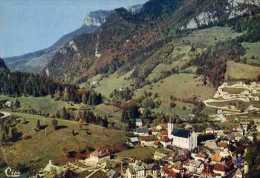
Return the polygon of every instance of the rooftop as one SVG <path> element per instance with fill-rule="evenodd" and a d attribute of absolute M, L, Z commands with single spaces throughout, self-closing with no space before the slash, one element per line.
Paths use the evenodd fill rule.
<path fill-rule="evenodd" d="M 175 129 L 172 131 L 172 135 L 178 137 L 189 138 L 191 135 L 191 131 L 183 129 Z"/>

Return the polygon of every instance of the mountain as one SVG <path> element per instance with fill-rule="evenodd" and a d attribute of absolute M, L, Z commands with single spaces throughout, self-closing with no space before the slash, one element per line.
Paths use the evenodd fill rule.
<path fill-rule="evenodd" d="M 0 71 L 4 70 L 8 70 L 7 66 L 6 66 L 4 61 L 1 57 L 0 59 Z"/>
<path fill-rule="evenodd" d="M 105 18 L 111 13 L 108 11 L 96 11 L 94 12 L 90 12 L 90 13 L 85 19 L 82 27 L 66 35 L 65 35 L 50 47 L 45 49 L 30 53 L 20 56 L 11 57 L 7 58 L 4 59 L 9 68 L 14 71 L 18 71 L 34 73 L 40 73 L 47 64 L 51 61 L 53 57 L 57 52 L 57 51 L 70 41 L 78 36 L 89 33 L 93 33 L 101 24 L 105 22 Z"/>
<path fill-rule="evenodd" d="M 179 37 L 184 36 L 193 31 L 214 26 L 220 26 L 229 25 L 232 29 L 234 24 L 244 17 L 251 17 L 259 13 L 259 1 L 249 0 L 225 0 L 221 1 L 215 0 L 151 0 L 146 3 L 134 13 L 132 10 L 121 8 L 117 9 L 110 13 L 105 22 L 93 33 L 89 34 L 85 34 L 78 36 L 69 42 L 55 54 L 50 62 L 44 70 L 47 75 L 57 80 L 69 82 L 81 82 L 98 74 L 113 73 L 117 71 L 129 71 L 134 68 L 133 76 L 139 80 L 145 80 L 146 76 L 161 62 L 155 59 L 151 59 L 153 55 L 159 50 L 163 48 L 171 41 L 177 40 Z M 146 69 L 139 69 L 143 64 Z"/>
<path fill-rule="evenodd" d="M 99 27 L 100 26 L 104 23 L 106 22 L 106 18 L 111 14 L 111 11 L 101 10 L 97 10 L 99 11 L 94 11 L 89 13 L 89 15 L 85 17 L 84 21 L 84 25 L 87 26 L 95 26 Z"/>

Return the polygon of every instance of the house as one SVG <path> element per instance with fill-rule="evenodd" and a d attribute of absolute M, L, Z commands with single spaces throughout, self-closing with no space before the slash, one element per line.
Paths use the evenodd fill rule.
<path fill-rule="evenodd" d="M 134 131 L 134 135 L 141 136 L 149 136 L 149 129 L 144 127 L 140 128 L 138 128 Z"/>
<path fill-rule="evenodd" d="M 227 176 L 228 174 L 228 167 L 224 164 L 218 163 L 214 165 L 213 171 L 214 173 L 223 177 Z"/>
<path fill-rule="evenodd" d="M 219 148 L 216 142 L 217 141 L 210 140 L 208 142 L 207 140 L 204 144 L 205 147 L 210 149 L 213 150 L 218 150 Z"/>
<path fill-rule="evenodd" d="M 180 176 L 180 174 L 174 171 L 171 166 L 167 165 L 165 165 L 164 167 L 163 165 L 162 176 L 173 178 L 176 178 Z"/>
<path fill-rule="evenodd" d="M 168 138 L 172 139 L 172 145 L 181 148 L 191 150 L 195 149 L 197 146 L 197 139 L 198 135 L 194 132 L 189 130 L 181 129 L 179 129 L 173 128 L 173 122 L 172 124 L 171 122 L 167 124 L 168 128 L 167 129 L 168 134 Z"/>
<path fill-rule="evenodd" d="M 222 159 L 221 155 L 218 153 L 216 153 L 211 156 L 211 161 L 214 163 L 220 163 Z"/>
<path fill-rule="evenodd" d="M 111 170 L 107 172 L 107 177 L 110 178 L 115 178 L 119 177 L 119 173 L 112 169 Z"/>
<path fill-rule="evenodd" d="M 140 161 L 136 161 L 135 163 L 131 163 L 128 167 L 125 174 L 126 178 L 145 178 L 149 176 L 153 177 L 154 178 L 158 177 L 158 176 L 160 172 L 160 167 L 158 165 L 152 164 L 147 164 Z"/>
<path fill-rule="evenodd" d="M 111 155 L 111 151 L 112 152 L 110 148 L 106 147 L 102 147 L 100 148 L 99 148 L 90 154 L 90 155 L 89 159 L 92 160 L 94 161 L 92 162 L 98 162 L 109 159 Z"/>
<path fill-rule="evenodd" d="M 243 171 L 242 173 L 241 169 L 237 169 L 232 177 L 233 178 L 243 178 Z"/>
<path fill-rule="evenodd" d="M 157 151 L 155 151 L 154 156 L 154 160 L 161 160 L 167 157 L 167 154 Z"/>
<path fill-rule="evenodd" d="M 129 165 L 126 171 L 126 178 L 144 178 L 145 176 L 145 167 L 141 164 L 139 165 Z"/>
<path fill-rule="evenodd" d="M 66 172 L 67 169 L 64 168 L 59 166 L 54 165 L 52 161 L 50 159 L 49 162 L 46 166 L 42 171 L 42 175 L 45 177 L 47 177 L 49 175 L 53 175 L 53 174 L 57 175 L 61 175 L 62 173 Z"/>
<path fill-rule="evenodd" d="M 192 153 L 191 156 L 195 161 L 205 161 L 207 159 L 208 155 L 204 153 L 200 153 L 196 154 L 197 153 Z"/>
<path fill-rule="evenodd" d="M 129 138 L 130 143 L 134 145 L 136 145 L 140 142 L 139 141 L 138 137 L 133 137 Z"/>
<path fill-rule="evenodd" d="M 188 162 L 183 165 L 183 167 L 187 169 L 187 171 L 193 174 L 195 174 L 200 175 L 204 169 L 204 165 L 202 161 L 190 160 Z"/>
<path fill-rule="evenodd" d="M 160 172 L 161 168 L 160 168 L 159 164 L 150 163 L 152 164 L 148 164 L 144 167 L 146 167 L 146 177 L 150 177 L 157 178 L 160 176 Z"/>
<path fill-rule="evenodd" d="M 175 162 L 172 166 L 172 170 L 177 173 L 181 173 L 183 169 L 183 167 L 182 162 L 178 161 L 179 162 Z"/>
<path fill-rule="evenodd" d="M 136 119 L 136 123 L 135 121 L 136 127 L 142 128 L 140 127 L 143 127 L 143 123 L 141 119 Z"/>
<path fill-rule="evenodd" d="M 170 145 L 172 144 L 172 140 L 170 139 L 166 136 L 162 136 L 162 138 L 160 140 L 160 144 L 165 148 L 166 148 Z"/>
<path fill-rule="evenodd" d="M 144 146 L 151 147 L 156 147 L 155 142 L 157 140 L 156 137 L 151 135 L 152 136 L 140 136 L 140 142 L 141 146 L 146 147 Z"/>
<path fill-rule="evenodd" d="M 208 134 L 214 134 L 215 133 L 215 129 L 211 128 L 206 128 L 205 133 Z"/>

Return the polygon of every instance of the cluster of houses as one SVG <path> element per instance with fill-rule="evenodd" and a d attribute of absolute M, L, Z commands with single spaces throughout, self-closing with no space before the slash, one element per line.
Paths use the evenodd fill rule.
<path fill-rule="evenodd" d="M 163 148 L 164 152 L 159 149 L 154 154 L 153 161 L 148 163 L 139 160 L 129 164 L 123 177 L 131 178 L 160 177 L 201 177 L 222 178 L 226 177 L 239 178 L 243 178 L 248 171 L 248 166 L 243 156 L 246 154 L 246 147 L 253 141 L 253 137 L 249 129 L 255 128 L 247 122 L 242 123 L 238 128 L 234 128 L 230 131 L 208 128 L 202 133 L 195 132 L 191 129 L 182 129 L 174 128 L 173 123 L 169 122 L 166 126 L 160 125 L 151 129 L 141 127 L 136 129 L 134 133 L 137 137 L 130 138 L 129 141 L 132 144 L 138 144 L 145 147 Z"/>
<path fill-rule="evenodd" d="M 167 125 L 161 124 L 153 128 L 144 128 L 139 119 L 138 127 L 134 132 L 134 137 L 129 138 L 126 144 L 130 147 L 147 147 L 153 147 L 155 151 L 150 159 L 144 160 L 138 160 L 135 158 L 125 157 L 127 158 L 116 158 L 115 153 L 120 152 L 122 149 L 113 150 L 107 147 L 100 148 L 89 154 L 87 158 L 83 160 L 79 160 L 73 163 L 69 163 L 62 167 L 55 166 L 51 161 L 44 169 L 45 174 L 54 169 L 58 172 L 69 170 L 78 174 L 85 172 L 93 172 L 84 177 L 95 177 L 95 173 L 99 171 L 106 173 L 104 177 L 115 178 L 121 177 L 124 178 L 145 178 L 149 177 L 154 178 L 160 177 L 171 178 L 198 178 L 202 177 L 213 178 L 244 178 L 249 169 L 245 157 L 248 145 L 253 141 L 252 133 L 256 127 L 252 123 L 246 122 L 241 123 L 239 127 L 228 130 L 223 130 L 211 128 L 207 128 L 202 132 L 196 132 L 188 126 L 184 129 L 175 128 L 173 123 L 169 122 Z M 117 163 L 114 167 L 108 166 L 110 162 Z"/>

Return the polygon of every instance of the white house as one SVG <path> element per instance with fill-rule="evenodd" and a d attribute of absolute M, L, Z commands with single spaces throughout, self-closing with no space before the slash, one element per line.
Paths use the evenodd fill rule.
<path fill-rule="evenodd" d="M 168 129 L 167 127 L 168 136 L 171 140 L 172 138 L 172 145 L 181 148 L 191 150 L 195 149 L 197 146 L 197 137 L 198 137 L 196 133 L 189 130 L 181 129 L 179 129 L 173 128 L 173 123 L 169 122 L 171 123 L 168 123 Z"/>
<path fill-rule="evenodd" d="M 141 119 L 136 119 L 136 127 L 140 127 L 138 128 L 143 127 L 143 123 Z"/>
<path fill-rule="evenodd" d="M 138 128 L 134 131 L 134 135 L 139 136 L 149 136 L 149 129 L 147 128 Z"/>
<path fill-rule="evenodd" d="M 140 161 L 136 161 L 135 163 L 130 163 L 126 171 L 125 177 L 128 178 L 145 178 L 149 176 L 154 177 L 152 178 L 157 178 L 160 171 L 160 167 L 158 165 L 152 164 L 146 164 Z"/>
<path fill-rule="evenodd" d="M 144 164 L 141 162 L 137 163 L 134 163 L 128 166 L 127 170 L 126 171 L 126 177 L 129 178 L 144 178 L 145 176 L 145 169 L 146 171 Z"/>

